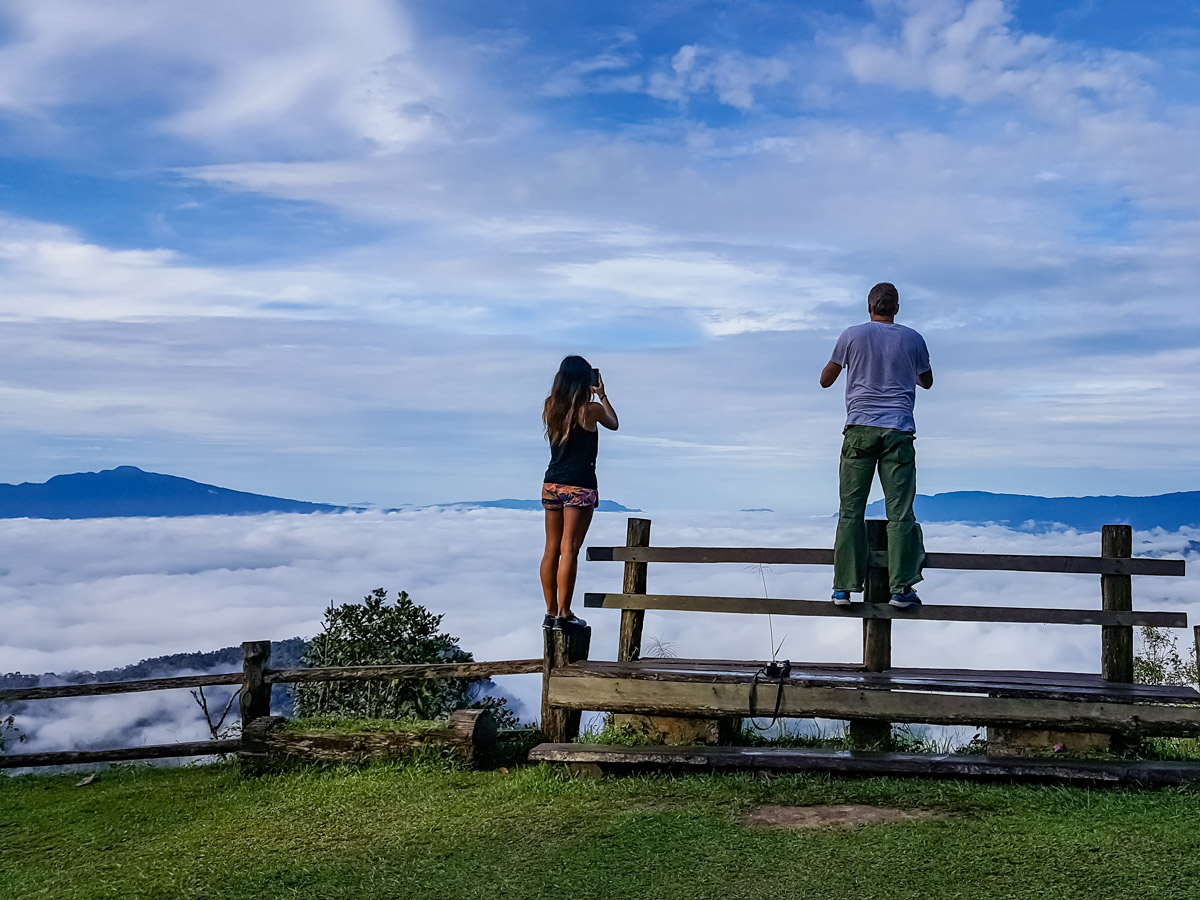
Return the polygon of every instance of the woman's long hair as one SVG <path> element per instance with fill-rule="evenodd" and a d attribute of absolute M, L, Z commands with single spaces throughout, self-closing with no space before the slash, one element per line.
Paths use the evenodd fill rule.
<path fill-rule="evenodd" d="M 549 394 L 545 401 L 542 417 L 546 434 L 552 444 L 556 445 L 565 441 L 573 429 L 581 425 L 580 414 L 592 396 L 591 367 L 587 360 L 580 356 L 571 355 L 564 358 L 555 377 Z"/>

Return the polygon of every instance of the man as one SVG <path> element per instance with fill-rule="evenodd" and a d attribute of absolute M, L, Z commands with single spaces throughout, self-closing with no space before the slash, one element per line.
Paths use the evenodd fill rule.
<path fill-rule="evenodd" d="M 898 291 L 892 283 L 879 283 L 868 294 L 869 322 L 847 328 L 837 341 L 830 361 L 819 375 L 822 388 L 832 387 L 844 367 L 847 371 L 846 396 L 847 417 L 839 469 L 840 504 L 834 551 L 833 603 L 849 606 L 851 593 L 864 590 L 868 564 L 867 534 L 864 515 L 873 478 L 877 467 L 887 511 L 888 559 L 891 605 L 902 608 L 919 607 L 922 602 L 912 587 L 921 580 L 924 551 L 921 530 L 912 510 L 916 487 L 913 414 L 916 384 L 927 390 L 934 384 L 926 342 L 918 332 L 893 321 L 899 308 Z"/>

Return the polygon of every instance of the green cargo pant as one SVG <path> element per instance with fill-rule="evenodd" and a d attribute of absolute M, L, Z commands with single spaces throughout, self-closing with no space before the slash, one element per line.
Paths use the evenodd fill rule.
<path fill-rule="evenodd" d="M 922 580 L 922 567 L 925 554 L 921 530 L 912 510 L 916 487 L 914 434 L 875 426 L 852 425 L 845 428 L 839 468 L 840 507 L 834 549 L 834 590 L 863 591 L 868 567 L 867 534 L 864 515 L 876 466 L 884 493 L 887 518 L 889 584 L 892 592 L 903 592 Z"/>

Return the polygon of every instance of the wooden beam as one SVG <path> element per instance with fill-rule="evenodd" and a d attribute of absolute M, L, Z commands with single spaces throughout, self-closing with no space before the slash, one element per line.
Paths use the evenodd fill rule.
<path fill-rule="evenodd" d="M 1200 706 L 1167 706 L 1086 701 L 1043 700 L 849 688 L 798 687 L 784 683 L 779 715 L 786 717 L 848 719 L 875 719 L 898 722 L 975 726 L 985 724 L 1024 728 L 1051 727 L 1067 731 L 1107 731 L 1126 734 L 1200 736 Z M 774 707 L 775 690 L 759 691 L 759 708 L 750 708 L 750 684 L 680 682 L 551 676 L 548 691 L 550 703 L 574 709 L 670 715 L 717 716 L 745 716 L 769 714 Z M 771 696 L 769 707 L 764 697 Z"/>
<path fill-rule="evenodd" d="M 933 552 L 926 554 L 924 567 L 941 569 L 1123 575 L 1182 576 L 1186 575 L 1186 562 L 1180 559 L 1116 558 L 1046 555 L 978 554 Z M 627 547 L 588 547 L 586 558 L 590 561 L 771 564 L 796 564 L 833 565 L 832 549 L 807 548 Z M 871 555 L 871 565 L 886 565 L 886 555 L 877 551 Z"/>
<path fill-rule="evenodd" d="M 621 615 L 617 656 L 619 660 L 635 660 L 641 657 L 641 644 L 644 619 L 644 611 L 635 609 L 623 609 Z M 629 561 L 624 565 L 623 594 L 645 594 L 647 590 L 647 564 L 643 562 Z M 649 545 L 651 521 L 647 519 L 629 518 L 627 525 L 627 547 L 645 547 Z"/>
<path fill-rule="evenodd" d="M 446 678 L 482 678 L 500 675 L 540 673 L 543 668 L 543 659 L 534 659 L 438 664 L 417 664 L 273 669 L 264 670 L 264 679 L 268 684 L 354 680 L 400 680 Z"/>
<path fill-rule="evenodd" d="M 978 671 L 958 675 L 941 670 L 893 669 L 879 673 L 831 668 L 793 662 L 788 683 L 798 687 L 857 687 L 879 690 L 915 690 L 931 692 L 986 694 L 997 696 L 1024 697 L 1128 703 L 1134 702 L 1200 704 L 1200 692 L 1191 686 L 1106 683 L 1100 676 L 1085 677 L 1068 673 L 1039 673 L 1042 677 L 1030 677 L 1002 671 Z M 765 662 L 745 662 L 718 667 L 703 666 L 701 660 L 662 660 L 660 665 L 647 666 L 645 660 L 634 663 L 593 661 L 569 667 L 557 673 L 563 677 L 588 678 L 630 678 L 644 680 L 707 683 L 748 683 Z"/>
<path fill-rule="evenodd" d="M 784 748 L 702 747 L 634 747 L 587 744 L 546 743 L 534 747 L 528 756 L 531 761 L 593 765 L 617 771 L 652 769 L 805 771 L 857 776 L 916 776 L 1018 781 L 1046 781 L 1084 785 L 1124 785 L 1163 786 L 1200 782 L 1200 763 L 1180 762 L 989 757 L 972 755 L 891 753 Z"/>
<path fill-rule="evenodd" d="M 190 676 L 85 684 L 76 684 L 0 690 L 0 703 L 7 702 L 87 696 L 95 696 L 147 691 L 192 688 L 204 686 L 241 684 L 243 677 L 241 672 Z"/>
<path fill-rule="evenodd" d="M 1102 630 L 1101 671 L 1105 679 L 1113 682 L 1132 683 L 1134 679 L 1133 675 L 1134 643 L 1132 627 L 1127 625 L 1106 625 Z M 1121 574 L 1103 574 L 1101 580 L 1102 608 L 1107 611 L 1128 611 L 1132 609 L 1132 585 L 1130 576 Z M 1132 527 L 1128 525 L 1104 525 L 1102 529 L 1102 555 L 1107 558 L 1128 559 L 1132 553 Z"/>
<path fill-rule="evenodd" d="M 570 627 L 563 629 L 543 629 L 544 645 L 541 717 L 540 729 L 548 739 L 558 741 L 570 741 L 578 735 L 581 719 L 581 711 L 556 706 L 549 698 L 549 689 L 552 673 L 558 669 L 588 658 L 590 647 L 591 629 L 589 625 L 582 628 Z"/>
<path fill-rule="evenodd" d="M 346 762 L 360 762 L 375 758 L 404 757 L 425 748 L 434 748 L 456 756 L 466 762 L 479 763 L 489 758 L 494 750 L 497 732 L 494 714 L 485 709 L 452 711 L 443 727 L 417 731 L 382 731 L 350 732 L 321 729 L 290 731 L 285 729 L 286 720 L 280 717 L 263 717 L 256 719 L 243 735 L 238 755 L 242 761 L 258 761 L 273 757 Z"/>
<path fill-rule="evenodd" d="M 891 617 L 867 616 L 862 620 L 863 642 L 863 666 L 866 672 L 879 673 L 891 667 L 892 649 Z M 852 746 L 891 749 L 891 722 L 868 720 L 850 720 L 848 725 Z M 882 566 L 875 564 L 868 567 L 864 588 L 863 599 L 864 606 L 877 609 L 882 608 L 892 609 L 888 604 L 890 597 L 889 570 L 886 563 Z M 884 520 L 870 519 L 865 522 L 868 547 L 872 556 L 882 554 L 886 557 L 888 543 L 887 524 Z"/>
<path fill-rule="evenodd" d="M 8 755 L 0 756 L 0 769 L 70 765 L 78 764 L 211 755 L 236 752 L 241 744 L 239 739 L 189 742 L 118 749 L 81 751 L 66 751 Z"/>
<path fill-rule="evenodd" d="M 757 598 L 648 594 L 643 595 L 586 593 L 584 602 L 586 607 L 618 609 L 664 610 L 804 616 L 952 621 L 1090 625 L 1147 625 L 1182 628 L 1187 626 L 1187 613 L 1159 611 L 1130 611 L 946 605 L 931 603 L 906 611 L 886 604 L 855 603 L 848 607 L 839 607 L 830 602 L 780 598 Z"/>

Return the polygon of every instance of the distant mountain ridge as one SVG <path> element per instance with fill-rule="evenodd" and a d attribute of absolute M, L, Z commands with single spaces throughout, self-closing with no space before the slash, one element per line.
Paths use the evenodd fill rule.
<path fill-rule="evenodd" d="M 467 501 L 436 504 L 416 508 L 423 509 L 461 509 L 488 508 L 522 510 L 543 510 L 540 499 L 536 500 L 521 500 L 512 498 L 490 501 Z M 643 512 L 639 509 L 626 507 L 621 504 L 611 500 L 600 500 L 596 508 L 597 512 Z"/>
<path fill-rule="evenodd" d="M 999 524 L 1021 530 L 1040 531 L 1059 525 L 1082 531 L 1099 531 L 1104 524 L 1129 524 L 1140 531 L 1159 527 L 1171 531 L 1188 526 L 1200 526 L 1200 491 L 1182 492 L 1140 497 L 1130 496 L 1046 497 L 973 491 L 959 491 L 928 495 L 916 495 L 914 510 L 918 519 L 927 522 L 960 522 L 970 524 Z M 867 515 L 882 517 L 885 513 L 883 500 L 868 505 Z"/>
<path fill-rule="evenodd" d="M 348 511 L 350 507 L 292 500 L 227 489 L 176 476 L 147 472 L 133 466 L 120 466 L 107 470 L 54 476 L 44 483 L 0 484 L 0 518 L 82 519 L 86 518 L 215 515 L 241 515 L 274 512 L 304 513 Z"/>
<path fill-rule="evenodd" d="M 42 483 L 0 484 L 0 518 L 78 519 L 120 517 L 172 517 L 210 515 L 249 515 L 269 513 L 333 513 L 366 511 L 366 507 L 307 502 L 233 490 L 176 476 L 147 472 L 134 466 L 123 465 L 103 471 L 57 475 Z M 503 499 L 491 501 L 471 501 L 381 510 L 385 512 L 400 512 L 431 508 L 454 509 L 488 508 L 541 510 L 540 500 Z M 602 500 L 598 511 L 640 512 L 610 500 Z"/>

